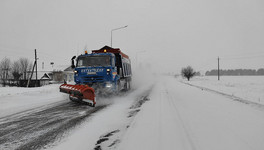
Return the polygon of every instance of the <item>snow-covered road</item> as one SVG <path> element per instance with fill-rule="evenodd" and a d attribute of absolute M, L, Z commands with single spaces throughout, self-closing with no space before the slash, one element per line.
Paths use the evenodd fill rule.
<path fill-rule="evenodd" d="M 42 109 L 38 108 L 29 110 L 28 111 L 5 117 L 0 119 L 0 149 L 17 149 L 22 150 L 37 149 L 45 147 L 46 145 L 54 142 L 61 138 L 72 129 L 79 125 L 83 121 L 91 116 L 95 113 L 107 107 L 107 105 L 102 105 L 95 108 L 92 108 L 88 106 L 77 103 L 69 102 L 64 103 L 56 103 L 52 106 L 48 108 Z"/>
<path fill-rule="evenodd" d="M 123 134 L 129 126 L 129 123 L 140 110 L 140 106 L 149 99 L 147 97 L 151 91 L 152 86 L 147 84 L 141 88 L 131 90 L 130 92 L 122 92 L 118 97 L 114 96 L 107 98 L 99 97 L 98 102 L 95 108 L 83 104 L 71 102 L 68 98 L 67 94 L 60 93 L 58 89 L 58 85 L 52 85 L 45 87 L 28 89 L 24 88 L 4 88 L 0 93 L 2 96 L 0 99 L 1 104 L 0 111 L 0 150 L 19 149 L 57 149 L 90 149 L 102 147 L 107 144 L 110 144 L 112 148 L 116 147 L 120 140 L 118 136 Z M 117 135 L 110 139 L 108 138 L 115 133 Z"/>
<path fill-rule="evenodd" d="M 40 148 L 56 150 L 75 149 L 81 150 L 94 149 L 113 149 L 128 150 L 132 149 L 143 150 L 158 150 L 169 149 L 192 150 L 264 150 L 264 108 L 262 104 L 251 104 L 236 100 L 232 97 L 223 94 L 223 92 L 216 92 L 182 83 L 182 80 L 169 76 L 158 76 L 153 80 L 138 83 L 133 90 L 118 97 L 103 98 L 98 101 L 97 108 L 105 108 L 89 115 L 92 108 L 85 106 L 76 107 L 75 103 L 70 103 L 65 95 L 55 90 L 59 86 L 53 85 L 36 89 L 26 89 L 14 88 L 10 95 L 5 92 L 1 91 L 3 96 L 0 98 L 1 106 L 0 131 L 6 135 L 0 135 L 0 148 L 8 149 L 13 147 L 11 143 L 14 143 L 15 148 Z M 77 123 L 70 127 L 62 122 L 65 117 L 66 121 L 74 122 L 76 115 L 80 118 Z M 52 131 L 48 124 L 52 122 L 59 131 Z M 23 131 L 15 128 L 28 128 L 28 131 Z M 38 126 L 42 127 L 41 130 L 34 131 Z M 63 134 L 63 136 L 56 136 L 56 132 L 59 135 Z M 51 138 L 45 136 L 46 132 Z M 37 96 L 41 98 L 36 100 Z M 20 91 L 16 94 L 16 90 Z M 12 131 L 8 129 L 15 129 Z"/>
<path fill-rule="evenodd" d="M 227 97 L 213 93 L 178 82 L 175 78 L 169 77 L 163 77 L 155 87 L 150 97 L 150 101 L 143 106 L 142 111 L 138 114 L 128 130 L 121 143 L 119 149 L 124 150 L 134 149 L 143 150 L 149 149 L 154 150 L 169 149 L 192 150 L 250 150 L 248 149 L 261 150 L 264 148 L 264 109 L 253 107 L 249 105 L 235 101 Z"/>

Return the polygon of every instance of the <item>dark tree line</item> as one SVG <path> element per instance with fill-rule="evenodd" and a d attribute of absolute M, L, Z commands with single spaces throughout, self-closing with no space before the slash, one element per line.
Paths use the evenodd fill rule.
<path fill-rule="evenodd" d="M 264 75 L 264 68 L 261 68 L 257 70 L 253 69 L 232 69 L 224 70 L 220 70 L 220 73 L 219 74 L 222 76 L 253 76 Z M 217 76 L 218 74 L 218 70 L 217 69 L 213 69 L 215 70 L 208 71 L 204 74 L 207 76 Z"/>

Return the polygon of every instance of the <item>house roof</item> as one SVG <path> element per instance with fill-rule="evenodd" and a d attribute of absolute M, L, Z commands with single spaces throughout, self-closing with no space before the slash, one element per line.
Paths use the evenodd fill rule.
<path fill-rule="evenodd" d="M 43 79 L 51 79 L 49 75 L 46 73 L 40 78 Z"/>
<path fill-rule="evenodd" d="M 63 71 L 71 65 L 69 62 L 69 64 L 64 64 L 62 65 L 58 64 L 54 64 L 53 67 L 50 65 L 46 63 L 45 62 L 44 67 L 40 65 L 38 67 L 38 71 L 50 72 L 55 71 Z M 69 61 L 70 62 L 70 58 Z"/>
<path fill-rule="evenodd" d="M 38 71 L 37 74 L 37 78 L 38 80 L 45 79 L 51 79 L 51 77 L 47 74 L 50 72 L 42 71 Z M 34 80 L 36 79 L 36 73 L 34 72 L 31 79 Z"/>
<path fill-rule="evenodd" d="M 63 70 L 66 71 L 73 71 L 72 67 L 70 66 L 65 69 Z"/>

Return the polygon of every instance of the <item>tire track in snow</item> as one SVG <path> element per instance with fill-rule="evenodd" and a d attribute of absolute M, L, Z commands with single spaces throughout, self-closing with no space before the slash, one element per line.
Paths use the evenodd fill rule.
<path fill-rule="evenodd" d="M 72 129 L 81 123 L 86 119 L 91 116 L 98 111 L 105 108 L 107 105 L 98 106 L 94 108 L 84 105 L 78 103 L 70 102 L 60 103 L 51 107 L 44 109 L 34 109 L 6 117 L 0 119 L 0 149 L 2 150 L 17 149 L 21 150 L 36 149 L 45 148 L 45 146 L 51 143 L 58 141 L 64 137 Z"/>
<path fill-rule="evenodd" d="M 163 144 L 162 139 L 161 135 L 162 137 L 162 112 L 161 114 L 162 110 L 162 93 L 160 93 L 159 96 L 160 96 L 158 101 L 157 110 L 159 110 L 157 115 L 158 119 L 158 133 L 159 131 L 158 135 L 159 133 L 158 140 L 159 142 L 160 140 L 160 144 L 158 144 L 158 146 L 159 148 L 157 149 L 162 149 Z"/>
<path fill-rule="evenodd" d="M 191 135 L 191 131 L 190 128 L 188 128 L 187 124 L 186 124 L 181 115 L 179 110 L 176 105 L 174 101 L 174 99 L 169 92 L 167 87 L 164 83 L 165 92 L 164 90 L 163 93 L 166 101 L 167 99 L 170 106 L 170 108 L 176 113 L 172 113 L 177 115 L 175 116 L 176 115 L 172 115 L 176 117 L 173 118 L 177 121 L 175 122 L 180 122 L 180 125 L 183 130 L 181 131 L 183 131 L 185 136 L 188 141 L 188 143 L 189 143 L 192 150 L 197 150 L 197 146 L 194 142 Z"/>
<path fill-rule="evenodd" d="M 120 143 L 122 138 L 121 137 L 125 134 L 127 130 L 130 126 L 133 120 L 141 109 L 142 105 L 146 102 L 150 100 L 149 98 L 149 94 L 150 94 L 154 86 L 153 84 L 150 88 L 143 92 L 136 98 L 134 103 L 129 107 L 129 111 L 127 117 L 131 121 L 129 121 L 125 124 L 121 125 L 123 126 L 118 128 L 117 129 L 104 134 L 101 136 L 100 136 L 95 145 L 94 150 L 112 149 L 116 149 Z"/>

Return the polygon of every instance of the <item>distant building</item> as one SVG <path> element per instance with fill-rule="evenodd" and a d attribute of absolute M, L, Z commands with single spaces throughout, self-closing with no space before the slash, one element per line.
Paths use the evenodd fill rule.
<path fill-rule="evenodd" d="M 37 73 L 37 77 L 36 79 L 36 75 L 35 71 L 32 75 L 32 76 L 31 80 L 19 80 L 19 82 L 18 86 L 23 87 L 28 87 L 26 86 L 33 87 L 37 87 L 35 86 L 39 87 L 44 85 L 48 85 L 51 80 L 51 78 L 48 74 L 48 72 L 44 71 L 38 71 Z M 31 74 L 31 72 L 28 73 Z"/>
<path fill-rule="evenodd" d="M 68 67 L 62 71 L 61 70 L 55 71 L 50 72 L 49 75 L 51 78 L 53 82 L 58 83 L 63 83 L 64 81 L 69 82 L 75 81 L 74 80 L 74 73 L 72 68 L 70 67 Z"/>
<path fill-rule="evenodd" d="M 32 71 L 27 71 L 28 76 L 27 79 L 23 79 L 21 78 L 16 80 L 14 79 L 7 79 L 6 84 L 10 86 L 14 86 L 25 87 L 29 84 L 29 87 L 38 87 L 54 83 L 63 83 L 64 81 L 69 82 L 75 81 L 74 80 L 74 71 L 71 67 L 67 67 L 65 70 L 65 67 L 61 66 L 60 68 L 53 69 L 53 71 L 47 71 L 41 70 L 41 69 L 37 71 L 37 80 L 36 77 L 36 72 L 34 71 L 33 73 L 30 82 L 28 79 L 30 78 Z"/>
<path fill-rule="evenodd" d="M 71 67 L 71 66 L 67 68 L 63 71 L 64 76 L 64 80 L 68 82 L 70 82 L 74 81 L 74 71 Z"/>

